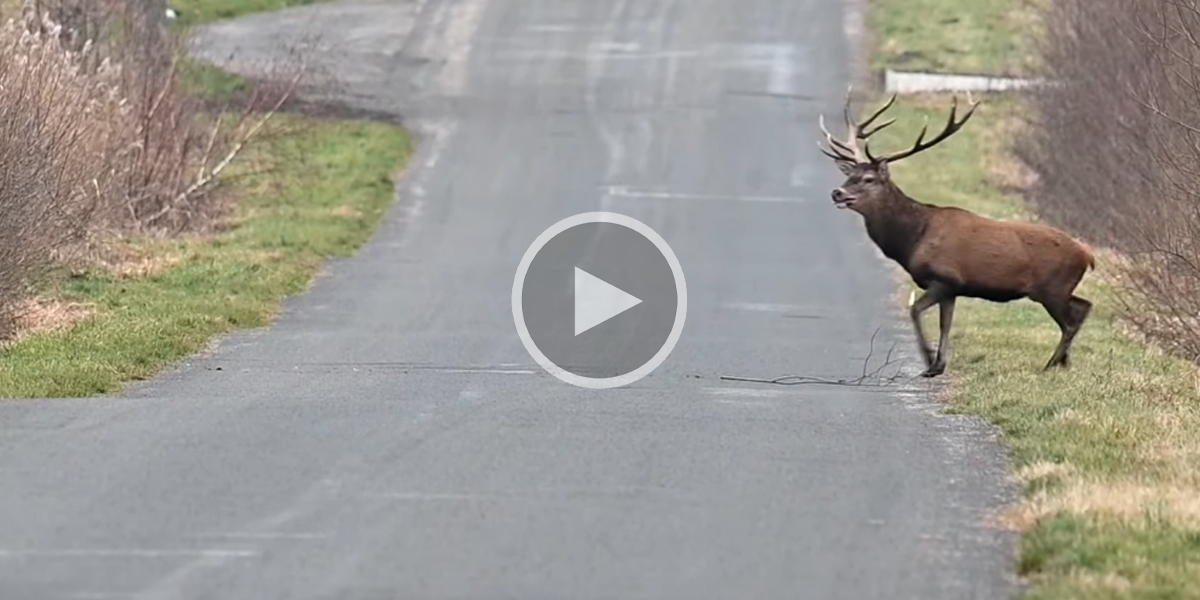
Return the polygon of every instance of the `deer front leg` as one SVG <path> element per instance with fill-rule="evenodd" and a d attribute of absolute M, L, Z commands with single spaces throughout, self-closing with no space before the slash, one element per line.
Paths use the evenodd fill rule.
<path fill-rule="evenodd" d="M 939 322 L 940 330 L 939 341 L 935 359 L 932 365 L 927 370 L 924 376 L 931 377 L 942 374 L 945 370 L 949 351 L 949 335 L 953 318 L 955 300 L 953 296 L 939 300 Z"/>
<path fill-rule="evenodd" d="M 933 352 L 929 346 L 922 327 L 921 320 L 921 316 L 923 312 L 939 302 L 938 295 L 931 289 L 926 291 L 910 306 L 910 314 L 919 346 L 926 369 L 926 374 L 932 369 L 934 362 Z"/>

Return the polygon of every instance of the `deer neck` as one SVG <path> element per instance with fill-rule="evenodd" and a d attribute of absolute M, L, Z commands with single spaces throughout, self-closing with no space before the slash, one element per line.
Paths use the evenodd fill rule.
<path fill-rule="evenodd" d="M 918 202 L 909 197 L 893 185 L 886 201 L 882 202 L 877 209 L 868 212 L 863 215 L 868 235 L 884 255 L 905 267 L 925 232 L 929 219 L 929 206 Z"/>

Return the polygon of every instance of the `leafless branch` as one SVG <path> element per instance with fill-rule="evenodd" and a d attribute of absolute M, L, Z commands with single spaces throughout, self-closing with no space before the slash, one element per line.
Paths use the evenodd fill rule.
<path fill-rule="evenodd" d="M 883 387 L 892 385 L 902 380 L 901 369 L 897 368 L 894 374 L 887 376 L 883 375 L 884 370 L 897 364 L 893 360 L 893 354 L 896 347 L 895 343 L 890 347 L 882 363 L 874 369 L 870 369 L 870 363 L 874 355 L 874 343 L 879 331 L 878 327 L 871 337 L 867 356 L 863 360 L 861 373 L 858 377 L 837 379 L 800 375 L 791 375 L 769 379 L 738 376 L 722 375 L 720 380 L 779 385 L 820 385 L 862 387 Z"/>

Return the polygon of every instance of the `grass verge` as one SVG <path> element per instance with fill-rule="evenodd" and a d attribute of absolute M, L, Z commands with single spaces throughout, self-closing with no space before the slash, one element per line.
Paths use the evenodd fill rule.
<path fill-rule="evenodd" d="M 181 13 L 178 21 L 180 25 L 193 25 L 220 19 L 233 18 L 251 13 L 271 11 L 296 6 L 314 4 L 325 0 L 168 0 L 168 5 Z"/>
<path fill-rule="evenodd" d="M 1200 381 L 1195 366 L 1139 342 L 1120 321 L 1114 296 L 1120 284 L 1106 267 L 1121 257 L 1100 250 L 1096 270 L 1086 276 L 1078 292 L 1096 302 L 1090 318 L 1076 339 L 1070 370 L 1040 373 L 1058 338 L 1058 329 L 1042 308 L 1028 300 L 1005 304 L 960 299 L 951 336 L 950 383 L 946 393 L 947 410 L 984 416 L 999 426 L 1025 493 L 1023 499 L 999 518 L 999 524 L 1022 531 L 1017 569 L 1031 584 L 1023 597 L 1041 599 L 1200 599 L 1200 460 Z M 1038 33 L 1037 8 L 1027 0 L 872 0 L 873 67 L 917 68 L 1000 73 L 1029 71 L 1035 63 L 1028 42 Z M 1013 96 L 989 96 L 970 124 L 943 145 L 892 167 L 893 177 L 910 195 L 933 204 L 960 206 L 995 218 L 1036 219 L 1021 194 L 1029 178 L 1007 149 L 1019 133 L 1020 98 Z M 925 116 L 934 124 L 944 120 L 950 97 L 928 95 L 903 99 L 894 107 L 897 124 L 878 135 L 881 148 L 910 144 Z M 937 317 L 926 317 L 927 331 L 935 331 Z"/>
<path fill-rule="evenodd" d="M 282 114 L 271 122 L 257 142 L 247 147 L 237 167 L 231 167 L 220 191 L 232 209 L 217 232 L 176 239 L 128 239 L 114 242 L 111 264 L 91 264 L 83 271 L 52 273 L 44 280 L 25 334 L 0 352 L 0 397 L 75 397 L 116 391 L 127 381 L 147 378 L 170 363 L 202 349 L 216 335 L 235 329 L 267 325 L 285 296 L 305 289 L 327 257 L 350 255 L 374 233 L 394 195 L 393 177 L 412 151 L 412 141 L 404 129 L 387 123 L 328 119 Z M 183 12 L 182 26 L 316 1 L 312 0 L 172 0 L 171 6 Z M 247 81 L 205 63 L 184 59 L 181 76 L 189 92 L 216 103 L 245 90 Z"/>
<path fill-rule="evenodd" d="M 982 415 L 1000 426 L 1025 493 L 1023 501 L 1000 517 L 1003 524 L 1023 531 L 1017 570 L 1033 584 L 1026 598 L 1200 598 L 1200 461 L 1200 396 L 1195 367 L 1136 341 L 1122 325 L 1113 303 L 1114 282 L 1105 279 L 1106 265 L 1120 258 L 1100 251 L 1097 270 L 1086 276 L 1079 293 L 1097 304 L 1075 343 L 1070 370 L 1040 373 L 1060 334 L 1044 309 L 1028 300 L 1003 304 L 960 298 L 951 337 L 950 384 L 946 400 L 950 411 Z M 898 184 L 913 197 L 936 204 L 960 206 L 996 218 L 1033 218 L 1017 193 L 1024 175 L 1006 153 L 1007 141 L 1017 130 L 1018 98 L 988 97 L 968 126 L 941 146 L 891 168 Z M 934 124 L 945 119 L 949 96 L 930 96 L 905 98 L 893 108 L 898 124 L 878 134 L 878 147 L 895 148 L 912 142 L 925 116 Z M 927 331 L 936 331 L 936 316 L 926 318 Z"/>
<path fill-rule="evenodd" d="M 1038 22 L 1035 0 L 962 0 L 954 3 L 943 0 L 869 0 L 868 18 L 873 39 L 872 68 L 877 70 L 886 67 L 908 70 L 1005 75 L 1018 75 L 1030 72 L 1035 67 L 1030 50 L 1031 33 Z"/>
<path fill-rule="evenodd" d="M 127 240 L 120 245 L 128 259 L 111 268 L 94 268 L 84 273 L 60 277 L 49 285 L 60 304 L 89 307 L 92 315 L 66 328 L 25 337 L 0 356 L 0 397 L 83 396 L 117 390 L 124 381 L 146 378 L 166 365 L 201 349 L 213 336 L 237 328 L 262 326 L 273 316 L 283 297 L 303 290 L 327 257 L 349 255 L 370 237 L 394 195 L 393 175 L 411 150 L 410 138 L 398 127 L 382 123 L 321 120 L 281 114 L 273 127 L 295 129 L 290 135 L 266 138 L 247 153 L 241 175 L 234 173 L 226 192 L 238 202 L 223 233 L 173 240 Z M 252 174 L 264 168 L 272 169 L 269 174 Z"/>

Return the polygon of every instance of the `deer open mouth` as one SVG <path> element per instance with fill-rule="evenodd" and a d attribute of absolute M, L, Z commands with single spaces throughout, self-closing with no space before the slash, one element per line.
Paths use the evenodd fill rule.
<path fill-rule="evenodd" d="M 845 209 L 851 207 L 855 202 L 857 198 L 849 197 L 844 197 L 833 201 L 835 206 L 835 207 L 839 209 Z"/>

